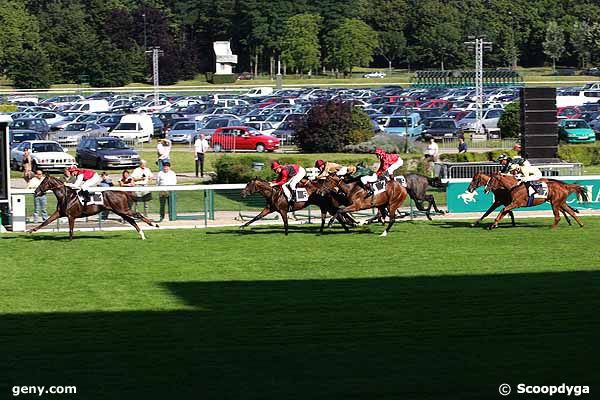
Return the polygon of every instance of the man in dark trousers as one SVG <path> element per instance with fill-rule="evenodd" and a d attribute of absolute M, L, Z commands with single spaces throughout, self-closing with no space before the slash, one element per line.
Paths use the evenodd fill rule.
<path fill-rule="evenodd" d="M 196 161 L 195 166 L 196 164 L 195 172 L 196 170 L 196 177 L 198 177 L 199 167 L 200 169 L 200 176 L 203 177 L 204 175 L 204 156 L 209 147 L 209 143 L 205 138 L 204 134 L 200 134 L 197 138 L 194 143 L 196 158 L 195 156 Z"/>

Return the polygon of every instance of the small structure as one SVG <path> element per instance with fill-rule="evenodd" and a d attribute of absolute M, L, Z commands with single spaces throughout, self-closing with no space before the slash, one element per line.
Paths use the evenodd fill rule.
<path fill-rule="evenodd" d="M 215 75 L 224 75 L 233 73 L 233 68 L 237 63 L 237 55 L 232 54 L 229 41 L 217 41 L 213 43 L 213 48 L 215 53 L 216 59 Z"/>

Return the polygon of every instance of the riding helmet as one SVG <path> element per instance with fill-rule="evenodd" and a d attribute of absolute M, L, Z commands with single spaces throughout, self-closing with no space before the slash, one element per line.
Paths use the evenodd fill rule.
<path fill-rule="evenodd" d="M 326 163 L 322 160 L 320 159 L 315 161 L 315 166 L 316 168 L 321 169 L 325 164 Z"/>

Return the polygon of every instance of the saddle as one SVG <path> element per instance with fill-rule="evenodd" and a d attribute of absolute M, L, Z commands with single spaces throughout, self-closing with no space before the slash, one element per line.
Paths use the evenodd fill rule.
<path fill-rule="evenodd" d="M 296 196 L 296 201 L 299 202 L 303 202 L 308 201 L 309 196 L 307 190 L 304 188 L 297 188 L 295 191 Z"/>
<path fill-rule="evenodd" d="M 527 188 L 529 197 L 528 198 L 527 206 L 532 206 L 534 199 L 546 199 L 548 195 L 548 186 L 546 182 L 536 181 L 532 181 L 530 182 L 525 182 L 526 188 Z"/>
<path fill-rule="evenodd" d="M 395 176 L 395 180 L 398 182 L 405 188 L 407 187 L 407 183 L 406 178 L 402 175 L 398 175 L 400 176 Z"/>
<path fill-rule="evenodd" d="M 78 191 L 77 192 L 77 197 L 79 201 L 82 205 L 104 205 L 103 198 L 103 193 L 101 192 L 97 192 L 89 193 L 89 197 L 84 193 L 80 190 Z"/>

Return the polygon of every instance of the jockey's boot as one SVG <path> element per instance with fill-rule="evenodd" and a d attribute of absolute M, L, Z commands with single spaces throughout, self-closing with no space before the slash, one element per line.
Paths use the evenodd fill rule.
<path fill-rule="evenodd" d="M 288 201 L 288 210 L 289 212 L 293 211 L 296 200 L 295 195 L 295 190 L 293 190 L 290 198 Z"/>
<path fill-rule="evenodd" d="M 365 189 L 367 193 L 364 198 L 366 198 L 365 199 L 374 195 L 374 191 L 371 183 L 367 183 L 366 185 L 365 183 Z"/>
<path fill-rule="evenodd" d="M 89 201 L 90 203 L 91 197 L 90 193 L 86 190 L 81 190 L 81 193 L 83 197 L 84 202 L 84 206 L 86 206 Z"/>

